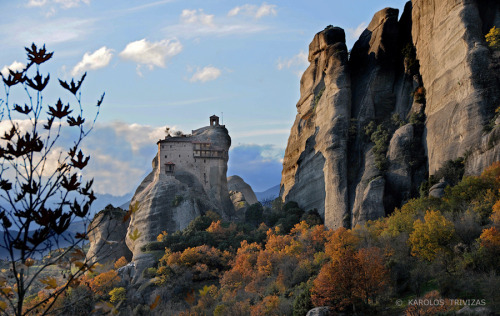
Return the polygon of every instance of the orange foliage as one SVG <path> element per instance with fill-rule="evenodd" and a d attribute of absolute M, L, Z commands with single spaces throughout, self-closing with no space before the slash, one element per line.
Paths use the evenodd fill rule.
<path fill-rule="evenodd" d="M 341 227 L 332 233 L 328 236 L 328 240 L 325 246 L 325 251 L 330 257 L 334 261 L 355 249 L 359 242 L 359 238 L 353 234 L 351 230 Z"/>
<path fill-rule="evenodd" d="M 495 226 L 496 226 L 500 228 L 500 200 L 498 200 L 494 205 L 492 214 L 490 218 Z"/>
<path fill-rule="evenodd" d="M 490 179 L 494 180 L 497 185 L 500 183 L 500 161 L 498 161 L 493 163 L 483 171 L 480 177 L 484 179 Z"/>
<path fill-rule="evenodd" d="M 114 269 L 117 270 L 122 267 L 126 265 L 127 265 L 128 262 L 127 261 L 125 257 L 123 256 L 117 260 L 114 265 Z"/>
<path fill-rule="evenodd" d="M 104 272 L 98 275 L 91 279 L 86 282 L 91 289 L 93 293 L 102 296 L 106 295 L 114 288 L 117 283 L 121 281 L 121 280 L 116 271 L 110 270 L 111 271 Z M 87 280 L 81 280 L 84 282 Z"/>
<path fill-rule="evenodd" d="M 362 249 L 357 252 L 349 248 L 338 248 L 343 251 L 338 252 L 335 260 L 323 266 L 313 284 L 311 299 L 314 305 L 319 306 L 335 306 L 340 310 L 344 310 L 348 309 L 361 301 L 368 303 L 369 299 L 374 300 L 382 293 L 389 280 L 388 271 L 384 266 L 382 254 L 381 250 L 377 248 Z"/>
<path fill-rule="evenodd" d="M 490 250 L 496 251 L 500 251 L 500 234 L 499 229 L 498 231 L 496 227 L 490 227 L 492 228 L 484 229 L 480 237 L 481 245 L 486 248 Z"/>
<path fill-rule="evenodd" d="M 264 299 L 257 304 L 251 307 L 251 316 L 277 315 L 278 315 L 278 311 L 280 300 L 278 296 L 276 295 L 272 295 L 264 297 Z"/>

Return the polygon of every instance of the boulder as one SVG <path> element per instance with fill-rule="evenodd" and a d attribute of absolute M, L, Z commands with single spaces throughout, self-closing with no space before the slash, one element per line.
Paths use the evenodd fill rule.
<path fill-rule="evenodd" d="M 449 185 L 445 180 L 443 177 L 438 183 L 432 186 L 429 190 L 429 196 L 431 196 L 437 198 L 441 198 L 444 196 L 445 192 L 445 188 Z"/>
<path fill-rule="evenodd" d="M 325 306 L 326 307 L 317 307 L 312 309 L 307 312 L 306 316 L 328 316 L 332 314 L 329 307 Z"/>
<path fill-rule="evenodd" d="M 250 185 L 245 182 L 242 178 L 236 175 L 227 178 L 227 182 L 228 190 L 231 191 L 236 191 L 241 192 L 242 195 L 245 201 L 250 205 L 254 204 L 258 202 L 257 198 L 253 190 Z M 233 200 L 233 204 L 234 206 L 234 202 Z"/>

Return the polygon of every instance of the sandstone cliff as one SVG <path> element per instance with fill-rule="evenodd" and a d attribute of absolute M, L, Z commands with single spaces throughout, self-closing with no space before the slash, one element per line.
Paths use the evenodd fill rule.
<path fill-rule="evenodd" d="M 500 4 L 494 1 L 415 0 L 407 3 L 400 18 L 398 9 L 387 8 L 377 12 L 352 49 L 348 60 L 343 30 L 337 27 L 329 27 L 315 35 L 309 47 L 309 67 L 303 74 L 300 87 L 301 96 L 297 104 L 297 115 L 291 131 L 284 159 L 280 194 L 285 201 L 295 200 L 305 210 L 316 208 L 325 219 L 325 224 L 332 229 L 341 226 L 351 227 L 387 214 L 410 198 L 417 196 L 420 184 L 439 169 L 445 161 L 466 156 L 465 174 L 477 174 L 492 162 L 500 159 L 499 132 L 494 122 L 494 109 L 499 105 L 500 89 L 497 55 L 487 48 L 484 36 L 493 25 L 500 25 Z"/>

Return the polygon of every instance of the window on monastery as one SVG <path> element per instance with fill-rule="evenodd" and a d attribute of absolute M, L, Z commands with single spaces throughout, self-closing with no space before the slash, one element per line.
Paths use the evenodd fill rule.
<path fill-rule="evenodd" d="M 170 145 L 170 148 L 172 148 L 172 145 Z"/>
<path fill-rule="evenodd" d="M 206 159 L 204 159 L 204 163 L 206 163 Z"/>

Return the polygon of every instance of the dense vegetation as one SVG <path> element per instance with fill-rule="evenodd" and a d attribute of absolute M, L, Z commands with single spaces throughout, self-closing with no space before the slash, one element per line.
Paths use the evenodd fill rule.
<path fill-rule="evenodd" d="M 172 234 L 160 234 L 157 241 L 145 246 L 143 251 L 160 253 L 157 265 L 144 271 L 145 284 L 139 289 L 128 286 L 118 277 L 117 269 L 127 264 L 123 258 L 113 267 L 97 267 L 95 272 L 88 273 L 63 296 L 59 298 L 54 308 L 77 315 L 88 313 L 97 305 L 101 310 L 125 314 L 145 315 L 155 311 L 168 311 L 182 315 L 302 315 L 315 306 L 329 306 L 333 312 L 380 314 L 437 315 L 459 310 L 463 305 L 450 303 L 455 299 L 484 299 L 487 307 L 493 310 L 500 308 L 500 293 L 491 290 L 500 287 L 499 265 L 500 253 L 500 163 L 495 163 L 479 177 L 465 177 L 452 186 L 446 187 L 444 198 L 423 197 L 411 200 L 400 209 L 396 209 L 390 216 L 350 229 L 341 228 L 334 230 L 325 229 L 316 211 L 305 212 L 292 202 L 283 205 L 276 200 L 270 209 L 257 204 L 249 208 L 245 224 L 223 222 L 216 213 L 210 212 L 197 218 L 183 231 Z M 442 300 L 444 304 L 428 306 L 408 304 L 414 298 Z M 31 305 L 48 291 L 43 290 L 29 300 Z M 455 162 L 450 162 L 448 168 L 452 168 Z"/>

